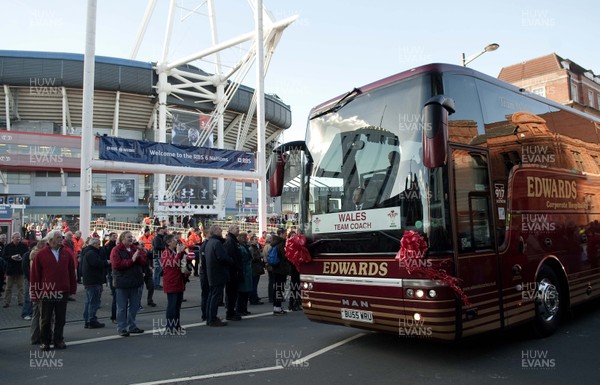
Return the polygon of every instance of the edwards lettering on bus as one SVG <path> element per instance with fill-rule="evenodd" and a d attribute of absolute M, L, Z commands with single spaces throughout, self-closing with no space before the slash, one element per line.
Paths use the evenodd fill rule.
<path fill-rule="evenodd" d="M 386 276 L 388 272 L 387 262 L 383 262 L 379 263 L 375 262 L 337 262 L 325 261 L 323 264 L 323 274 L 340 275 L 370 276 Z"/>
<path fill-rule="evenodd" d="M 576 199 L 577 195 L 577 185 L 576 181 L 572 180 L 527 176 L 527 197 L 561 198 L 572 199 Z"/>

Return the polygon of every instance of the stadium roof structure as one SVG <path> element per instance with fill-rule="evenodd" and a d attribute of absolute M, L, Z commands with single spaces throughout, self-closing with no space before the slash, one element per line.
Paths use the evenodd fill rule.
<path fill-rule="evenodd" d="M 0 50 L 0 85 L 0 98 L 6 103 L 0 103 L 0 127 L 19 121 L 46 121 L 65 128 L 68 134 L 79 134 L 82 124 L 83 68 L 84 55 L 80 54 L 66 53 Z M 152 130 L 156 113 L 158 76 L 153 63 L 112 57 L 95 56 L 94 128 L 112 128 L 132 130 Z M 252 120 L 244 142 L 238 144 L 240 121 L 249 110 L 254 92 L 252 88 L 240 84 L 231 99 L 223 116 L 225 147 L 256 152 L 256 121 Z M 274 95 L 265 95 L 266 144 L 272 143 L 282 131 L 291 126 L 291 107 Z M 216 106 L 193 96 L 171 95 L 166 99 L 170 109 L 211 114 Z M 193 66 L 187 64 L 176 68 L 180 71 L 194 75 L 211 75 Z M 177 79 L 171 79 L 172 83 L 177 84 Z M 147 140 L 154 140 L 150 135 Z"/>

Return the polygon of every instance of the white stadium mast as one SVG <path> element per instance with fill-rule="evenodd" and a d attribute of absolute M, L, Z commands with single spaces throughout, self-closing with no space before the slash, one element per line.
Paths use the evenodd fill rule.
<path fill-rule="evenodd" d="M 249 0 L 255 21 L 255 30 L 219 43 L 214 0 L 201 1 L 199 5 L 191 9 L 178 4 L 178 0 L 170 0 L 161 55 L 154 67 L 158 76 L 157 89 L 158 99 L 155 106 L 153 117 L 147 124 L 154 129 L 156 142 L 167 142 L 168 120 L 172 117 L 166 98 L 171 96 L 181 100 L 190 96 L 198 103 L 211 103 L 215 106 L 207 120 L 206 128 L 192 145 L 200 145 L 216 134 L 216 147 L 223 149 L 225 136 L 224 117 L 227 107 L 251 68 L 256 62 L 256 85 L 252 101 L 248 110 L 236 123 L 238 129 L 236 149 L 242 149 L 250 131 L 250 125 L 256 111 L 256 155 L 257 167 L 255 171 L 246 171 L 154 165 L 150 167 L 155 174 L 154 193 L 157 199 L 154 203 L 155 216 L 196 214 L 191 205 L 175 211 L 169 205 L 185 176 L 218 178 L 216 199 L 214 203 L 214 214 L 225 215 L 225 178 L 257 181 L 258 185 L 258 216 L 260 231 L 266 230 L 266 173 L 264 95 L 264 77 L 271 58 L 285 28 L 296 20 L 297 15 L 276 21 L 264 7 L 261 0 Z M 181 17 L 182 21 L 206 8 L 210 26 L 211 46 L 179 58 L 169 58 L 177 13 L 177 8 L 189 12 Z M 148 173 L 148 165 L 144 164 L 89 159 L 87 165 L 94 170 L 140 173 Z M 157 0 L 149 0 L 131 54 L 131 59 L 135 59 L 145 36 L 156 7 Z M 208 61 L 209 56 L 214 64 L 214 75 L 188 71 L 181 67 L 199 60 Z M 225 67 L 222 62 L 221 54 L 226 51 L 240 50 L 240 45 L 245 43 L 251 45 L 233 66 Z M 90 203 L 81 205 L 81 220 L 82 232 L 87 235 L 89 231 L 91 199 Z M 82 168 L 82 186 L 91 185 L 91 178 Z M 166 189 L 166 174 L 175 175 Z M 87 184 L 84 178 L 90 178 Z"/>

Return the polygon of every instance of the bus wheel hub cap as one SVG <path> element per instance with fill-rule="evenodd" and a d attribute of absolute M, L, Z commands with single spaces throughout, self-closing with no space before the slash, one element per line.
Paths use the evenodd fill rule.
<path fill-rule="evenodd" d="M 537 296 L 536 301 L 538 310 L 540 314 L 544 320 L 549 321 L 558 313 L 559 307 L 559 296 L 555 286 L 551 282 L 544 278 L 539 284 L 537 292 Z"/>

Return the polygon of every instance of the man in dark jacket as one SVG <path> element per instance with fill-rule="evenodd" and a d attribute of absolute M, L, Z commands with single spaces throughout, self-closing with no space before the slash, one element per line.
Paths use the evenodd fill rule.
<path fill-rule="evenodd" d="M 86 297 L 83 316 L 85 322 L 84 327 L 92 329 L 105 327 L 105 324 L 98 321 L 96 314 L 101 302 L 101 298 L 103 285 L 106 281 L 106 277 L 105 273 L 106 269 L 109 265 L 108 261 L 100 255 L 100 240 L 97 238 L 90 238 L 88 245 L 81 250 L 82 278 L 86 293 Z"/>
<path fill-rule="evenodd" d="M 206 275 L 209 287 L 209 292 L 207 308 L 207 326 L 225 326 L 226 324 L 217 317 L 219 304 L 223 298 L 223 291 L 229 279 L 229 268 L 233 263 L 233 261 L 224 248 L 222 234 L 222 229 L 217 225 L 212 225 L 209 229 L 209 237 L 205 242 L 203 259 L 207 262 L 202 264 L 203 275 Z"/>
<path fill-rule="evenodd" d="M 290 265 L 285 255 L 285 229 L 278 227 L 277 234 L 273 236 L 271 243 L 272 247 L 277 247 L 280 258 L 280 263 L 276 266 L 272 266 L 272 269 L 274 281 L 274 303 L 273 311 L 274 315 L 285 315 L 286 313 L 281 306 L 285 290 L 285 287 L 287 276 L 290 272 Z"/>
<path fill-rule="evenodd" d="M 115 287 L 117 302 L 117 328 L 120 336 L 127 337 L 132 333 L 136 334 L 145 332 L 136 326 L 136 316 L 140 307 L 141 293 L 141 287 L 144 283 L 143 272 L 144 265 L 147 263 L 147 257 L 143 247 L 139 248 L 133 244 L 134 240 L 133 234 L 129 231 L 125 231 L 119 235 L 119 241 L 117 245 L 111 252 L 110 259 L 113 272 L 113 283 Z"/>
<path fill-rule="evenodd" d="M 22 242 L 22 238 L 19 232 L 12 233 L 11 242 L 4 247 L 3 256 L 6 263 L 6 289 L 4 301 L 4 308 L 10 307 L 12 296 L 12 288 L 15 284 L 17 287 L 17 296 L 18 304 L 22 307 L 24 299 L 24 274 L 22 266 L 23 257 L 28 250 L 28 247 Z"/>
<path fill-rule="evenodd" d="M 112 250 L 116 245 L 116 243 L 118 236 L 116 232 L 112 232 L 108 234 L 108 241 L 105 245 L 100 248 L 100 255 L 104 260 L 108 261 L 109 265 L 106 270 L 105 274 L 111 291 L 112 300 L 111 309 L 111 321 L 116 324 L 116 296 L 115 289 L 113 285 L 112 274 L 112 269 L 110 266 L 110 254 Z"/>
<path fill-rule="evenodd" d="M 243 278 L 242 269 L 243 271 L 243 261 L 241 252 L 239 248 L 239 243 L 237 237 L 239 233 L 239 226 L 234 224 L 229 226 L 228 231 L 224 245 L 226 252 L 233 261 L 233 263 L 230 267 L 229 272 L 229 280 L 226 284 L 225 289 L 226 301 L 226 319 L 236 321 L 241 320 L 241 315 L 236 313 L 235 309 L 238 296 L 238 289 L 240 282 Z"/>
<path fill-rule="evenodd" d="M 153 254 L 154 264 L 153 279 L 154 289 L 159 290 L 163 288 L 160 284 L 160 279 L 162 271 L 162 267 L 160 263 L 161 256 L 166 247 L 164 239 L 166 234 L 167 229 L 165 225 L 157 229 L 157 234 L 152 241 Z"/>
<path fill-rule="evenodd" d="M 199 277 L 201 288 L 201 316 L 203 321 L 207 321 L 209 295 L 210 291 L 210 286 L 208 282 L 206 255 L 205 251 L 208 239 L 206 236 L 206 239 L 199 248 L 199 261 L 198 265 Z M 208 235 L 207 231 L 204 235 Z"/>

